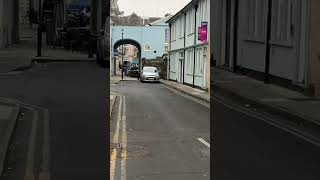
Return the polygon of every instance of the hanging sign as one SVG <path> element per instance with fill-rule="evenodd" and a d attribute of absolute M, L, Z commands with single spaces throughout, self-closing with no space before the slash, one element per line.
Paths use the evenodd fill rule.
<path fill-rule="evenodd" d="M 208 22 L 201 22 L 201 27 L 198 28 L 198 40 L 205 43 L 207 42 L 208 34 Z"/>

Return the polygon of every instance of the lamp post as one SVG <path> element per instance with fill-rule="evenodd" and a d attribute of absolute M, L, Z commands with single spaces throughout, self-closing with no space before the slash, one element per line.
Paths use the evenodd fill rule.
<path fill-rule="evenodd" d="M 42 46 L 42 26 L 41 28 L 42 24 L 42 16 L 41 12 L 42 8 L 41 6 L 42 4 L 42 0 L 39 0 L 38 21 L 38 33 L 37 31 L 38 35 L 37 48 L 37 56 L 39 57 L 41 56 Z"/>
<path fill-rule="evenodd" d="M 123 81 L 124 67 L 124 44 L 123 44 L 122 45 L 122 79 Z M 124 30 L 122 28 L 122 43 L 123 43 L 123 37 L 124 33 L 123 34 Z"/>

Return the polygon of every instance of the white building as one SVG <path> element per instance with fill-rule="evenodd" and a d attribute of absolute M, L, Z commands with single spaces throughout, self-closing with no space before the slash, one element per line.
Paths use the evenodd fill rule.
<path fill-rule="evenodd" d="M 210 89 L 210 25 L 209 26 L 210 18 L 210 0 L 193 0 L 175 15 L 168 20 L 170 27 L 170 47 L 168 67 L 168 79 L 180 83 L 189 85 L 203 89 L 208 90 Z M 207 30 L 205 41 L 204 39 L 200 40 L 199 28 L 206 25 L 202 25 L 207 23 L 206 32 Z"/>
<path fill-rule="evenodd" d="M 315 95 L 320 96 L 320 87 L 319 34 L 319 23 L 320 11 L 319 0 L 289 0 L 285 1 L 235 0 L 212 0 L 213 13 L 213 27 L 212 31 L 214 35 L 213 42 L 213 53 L 217 67 L 230 70 L 237 73 L 243 73 L 268 82 L 308 91 L 314 91 Z"/>

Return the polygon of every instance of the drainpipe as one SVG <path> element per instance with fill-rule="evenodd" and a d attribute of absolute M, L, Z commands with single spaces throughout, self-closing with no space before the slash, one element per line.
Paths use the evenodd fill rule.
<path fill-rule="evenodd" d="M 238 46 L 238 29 L 239 23 L 238 25 L 239 4 L 239 0 L 236 0 L 235 3 L 235 10 L 233 20 L 234 18 L 234 35 L 233 46 L 234 50 L 233 61 L 233 72 L 235 73 L 237 70 L 237 64 L 238 48 L 237 50 Z"/>
<path fill-rule="evenodd" d="M 197 20 L 196 22 L 197 16 L 198 4 L 196 4 L 195 7 L 195 14 L 194 18 L 195 22 L 194 31 L 194 45 L 196 45 L 197 41 Z M 193 89 L 195 86 L 195 68 L 196 52 L 196 47 L 194 47 L 194 56 L 193 71 Z"/>
<path fill-rule="evenodd" d="M 185 50 L 186 46 L 186 20 L 187 16 L 186 18 L 186 12 L 183 14 L 185 15 L 184 30 L 184 48 L 183 46 L 184 50 L 183 65 L 183 73 L 182 78 L 183 76 L 182 83 L 183 84 L 184 84 L 185 76 L 185 63 L 186 49 Z"/>
<path fill-rule="evenodd" d="M 271 28 L 271 20 L 272 4 L 272 0 L 269 0 L 268 3 L 268 12 L 267 27 L 266 44 L 266 48 L 265 65 L 265 77 L 264 82 L 267 83 L 269 82 L 269 73 L 270 57 L 270 45 L 269 40 L 270 42 Z"/>
<path fill-rule="evenodd" d="M 167 77 L 168 75 L 167 80 L 170 80 L 170 64 L 171 50 L 171 37 L 172 39 L 171 33 L 172 27 L 171 29 L 171 24 L 169 24 L 169 49 L 168 64 L 168 70 L 167 75 L 168 73 Z"/>

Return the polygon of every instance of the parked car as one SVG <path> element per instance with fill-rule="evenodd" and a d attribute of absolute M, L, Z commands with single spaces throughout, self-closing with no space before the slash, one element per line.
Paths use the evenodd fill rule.
<path fill-rule="evenodd" d="M 131 66 L 128 73 L 128 76 L 133 77 L 138 77 L 139 75 L 139 67 L 135 65 L 133 66 Z"/>
<path fill-rule="evenodd" d="M 110 18 L 109 16 L 107 19 L 106 17 L 106 21 L 104 29 L 101 33 L 97 40 L 96 56 L 96 60 L 99 65 L 106 68 L 110 68 L 110 51 L 109 36 Z"/>
<path fill-rule="evenodd" d="M 152 82 L 160 82 L 160 77 L 158 69 L 155 67 L 149 66 L 145 66 L 145 68 L 144 66 L 140 75 L 140 81 L 143 82 L 147 82 L 145 81 Z"/>

